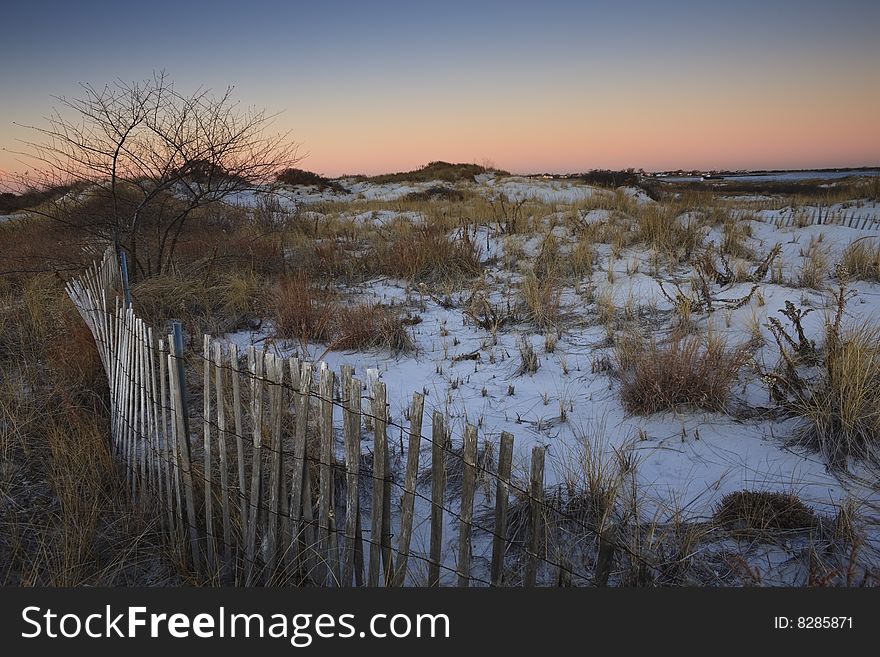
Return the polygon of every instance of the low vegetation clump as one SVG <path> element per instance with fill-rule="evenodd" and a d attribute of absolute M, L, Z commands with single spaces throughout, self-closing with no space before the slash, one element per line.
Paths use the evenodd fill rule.
<path fill-rule="evenodd" d="M 616 346 L 616 362 L 621 383 L 621 398 L 626 409 L 631 413 L 647 414 L 687 407 L 716 411 L 724 410 L 732 386 L 746 360 L 746 354 L 741 350 L 727 351 L 724 343 L 714 335 L 707 338 L 695 335 L 673 335 L 667 342 L 662 343 L 653 338 L 649 340 L 633 337 L 619 341 Z"/>
<path fill-rule="evenodd" d="M 180 320 L 188 333 L 196 335 L 204 332 L 215 335 L 232 332 L 253 326 L 265 312 L 263 282 L 245 271 L 200 277 L 181 275 L 169 275 L 157 276 L 142 280 L 132 286 L 132 299 L 136 312 L 152 326 L 158 328 L 164 327 L 169 320 Z"/>
<path fill-rule="evenodd" d="M 818 527 L 818 518 L 812 508 L 808 507 L 796 496 L 790 493 L 773 491 L 752 491 L 744 490 L 725 495 L 717 506 L 713 515 L 713 521 L 718 525 L 739 535 L 752 536 L 774 531 L 802 531 Z"/>
<path fill-rule="evenodd" d="M 48 185 L 35 185 L 19 193 L 11 192 L 0 192 L 0 215 L 10 214 L 38 206 L 51 201 L 56 200 L 73 191 L 82 189 L 82 185 L 66 184 L 52 184 Z"/>
<path fill-rule="evenodd" d="M 14 586 L 115 586 L 177 583 L 172 555 L 161 540 L 155 510 L 145 505 L 139 510 L 126 494 L 125 481 L 110 453 L 108 434 L 107 384 L 93 338 L 63 290 L 60 278 L 55 273 L 33 273 L 16 279 L 14 291 L 0 291 L 0 455 L 0 515 L 3 527 L 0 533 L 0 584 Z M 34 258 L 32 269 L 45 267 L 47 262 Z"/>
<path fill-rule="evenodd" d="M 673 208 L 657 204 L 652 204 L 640 207 L 636 214 L 636 240 L 652 249 L 671 256 L 680 261 L 688 261 L 697 248 L 703 243 L 703 232 L 698 222 L 684 222 L 678 221 Z"/>

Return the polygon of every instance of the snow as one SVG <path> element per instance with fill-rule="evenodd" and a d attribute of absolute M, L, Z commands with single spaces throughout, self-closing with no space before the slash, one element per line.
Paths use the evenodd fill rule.
<path fill-rule="evenodd" d="M 462 312 L 472 293 L 467 290 L 453 291 L 451 308 L 401 280 L 377 279 L 344 291 L 354 298 L 401 306 L 423 319 L 410 330 L 418 349 L 413 353 L 327 351 L 325 344 L 306 345 L 274 341 L 272 349 L 313 360 L 321 358 L 336 371 L 348 363 L 362 381 L 377 374 L 386 385 L 391 420 L 406 426 L 405 413 L 416 391 L 426 395 L 422 435 L 431 436 L 431 415 L 436 409 L 450 420 L 454 442 L 459 442 L 467 422 L 478 426 L 480 439 L 496 443 L 504 430 L 515 435 L 515 476 L 525 478 L 532 446 L 546 446 L 546 482 L 549 487 L 567 480 L 584 445 L 601 445 L 608 460 L 617 451 L 631 450 L 637 461 L 637 482 L 642 513 L 659 521 L 708 518 L 724 495 L 742 490 L 791 491 L 820 513 L 833 514 L 848 500 L 875 506 L 880 500 L 869 469 L 855 462 L 848 476 L 828 469 L 818 454 L 788 444 L 798 420 L 684 410 L 645 416 L 628 415 L 621 403 L 616 379 L 600 364 L 612 356 L 604 326 L 598 321 L 596 299 L 609 294 L 619 314 L 628 305 L 657 336 L 668 332 L 674 310 L 658 284 L 674 289 L 665 267 L 657 278 L 649 273 L 650 253 L 643 247 L 626 247 L 613 265 L 613 283 L 606 271 L 610 246 L 596 243 L 597 262 L 592 279 L 562 290 L 563 310 L 575 320 L 563 330 L 552 350 L 547 348 L 547 332 L 522 322 L 493 334 L 477 326 Z M 749 342 L 757 326 L 765 343 L 755 353 L 755 361 L 769 368 L 778 360 L 778 350 L 766 325 L 788 302 L 817 309 L 803 321 L 807 334 L 818 339 L 832 304 L 833 279 L 823 291 L 792 287 L 811 243 L 824 254 L 830 269 L 853 240 L 880 233 L 833 223 L 817 225 L 776 225 L 793 214 L 867 217 L 880 223 L 880 210 L 862 200 L 830 207 L 766 210 L 750 214 L 751 237 L 744 239 L 760 258 L 776 244 L 781 244 L 781 282 L 761 282 L 757 292 L 746 305 L 698 317 L 699 326 L 723 337 L 731 348 Z M 534 259 L 548 233 L 505 235 L 481 225 L 472 236 L 483 251 L 487 298 L 494 304 L 514 303 L 519 275 L 500 268 L 501 257 L 513 246 Z M 486 177 L 474 184 L 479 192 L 489 195 L 503 193 L 511 200 L 531 198 L 550 203 L 575 203 L 609 191 L 576 184 L 521 178 Z M 850 286 L 857 294 L 847 307 L 846 321 L 854 325 L 880 320 L 880 284 L 857 281 Z M 770 406 L 765 385 L 746 368 L 732 393 L 734 405 Z M 357 185 L 350 196 L 388 200 L 430 185 Z M 389 210 L 353 215 L 357 222 L 419 221 L 422 217 Z M 530 341 L 540 363 L 533 375 L 519 373 L 521 339 Z M 564 253 L 577 238 L 568 227 L 545 221 Z M 244 333 L 226 336 L 241 346 L 270 337 L 272 326 L 265 324 L 260 334 Z M 578 215 L 586 224 L 614 221 L 614 213 L 594 208 Z M 720 290 L 719 297 L 738 298 L 747 295 L 753 285 L 742 283 Z M 678 268 L 674 279 L 687 291 L 690 267 Z M 720 243 L 721 229 L 705 227 L 705 239 Z M 694 212 L 677 217 L 682 225 L 700 221 Z M 625 192 L 640 202 L 649 202 L 638 189 Z M 456 360 L 455 356 L 477 352 L 478 360 Z M 364 436 L 364 449 L 371 449 L 369 433 Z M 583 290 L 592 286 L 592 299 Z"/>

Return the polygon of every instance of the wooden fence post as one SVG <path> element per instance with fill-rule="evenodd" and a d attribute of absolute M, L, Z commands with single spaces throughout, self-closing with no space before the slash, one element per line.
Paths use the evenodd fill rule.
<path fill-rule="evenodd" d="M 342 386 L 345 403 L 344 422 L 344 442 L 346 473 L 346 510 L 344 535 L 345 541 L 343 553 L 342 577 L 341 582 L 343 586 L 351 586 L 354 572 L 357 534 L 357 517 L 360 512 L 359 507 L 360 428 L 360 395 L 359 382 L 356 389 L 351 369 L 344 366 L 342 376 Z"/>
<path fill-rule="evenodd" d="M 501 586 L 503 582 L 504 560 L 506 550 L 507 522 L 507 514 L 509 498 L 509 487 L 512 467 L 513 435 L 507 432 L 502 432 L 501 437 L 499 451 L 498 476 L 496 482 L 496 501 L 491 572 L 491 582 L 493 586 Z"/>
<path fill-rule="evenodd" d="M 310 550 L 311 546 L 303 546 L 303 537 L 305 533 L 304 523 L 306 516 L 304 509 L 306 502 L 305 489 L 307 485 L 307 474 L 308 465 L 306 460 L 308 421 L 310 402 L 310 390 L 312 374 L 312 368 L 310 363 L 304 362 L 300 364 L 300 383 L 297 395 L 296 416 L 293 456 L 293 468 L 291 488 L 291 506 L 290 504 L 292 540 L 295 546 L 295 559 L 301 566 L 306 565 L 301 562 L 306 556 L 306 550 Z"/>
<path fill-rule="evenodd" d="M 527 560 L 524 581 L 524 585 L 533 588 L 536 584 L 538 557 L 542 527 L 545 448 L 537 445 L 532 451 L 530 486 L 530 507 L 529 542 Z"/>
<path fill-rule="evenodd" d="M 204 474 L 204 500 L 207 553 L 207 565 L 209 573 L 215 574 L 218 566 L 216 552 L 216 545 L 213 524 L 213 497 L 211 429 L 211 372 L 210 335 L 203 334 L 203 354 L 202 358 L 203 380 L 203 452 Z"/>
<path fill-rule="evenodd" d="M 167 531 L 170 536 L 175 530 L 175 514 L 178 518 L 177 528 L 179 533 L 182 528 L 182 518 L 178 495 L 178 502 L 175 513 L 175 504 L 173 494 L 173 484 L 172 479 L 177 472 L 171 459 L 173 451 L 168 448 L 172 438 L 168 426 L 168 415 L 167 410 L 169 406 L 168 395 L 168 379 L 167 366 L 168 356 L 164 340 L 160 339 L 158 343 L 159 376 L 160 380 L 159 400 L 161 412 L 161 458 L 166 490 L 167 524 Z M 175 493 L 180 489 L 174 489 Z"/>
<path fill-rule="evenodd" d="M 413 398 L 410 413 L 410 423 L 406 470 L 404 484 L 404 491 L 401 504 L 401 513 L 400 532 L 398 542 L 398 564 L 392 584 L 397 587 L 405 585 L 412 532 L 414 502 L 419 462 L 422 424 L 424 405 L 424 397 L 423 393 L 415 392 Z"/>
<path fill-rule="evenodd" d="M 617 546 L 617 527 L 616 523 L 609 522 L 607 519 L 603 519 L 598 535 L 598 545 L 597 558 L 594 573 L 594 585 L 601 587 L 606 587 L 611 573 L 615 553 Z"/>
<path fill-rule="evenodd" d="M 339 580 L 338 557 L 331 548 L 331 514 L 333 510 L 333 472 L 332 468 L 334 459 L 333 400 L 334 372 L 322 362 L 319 387 L 321 415 L 319 480 L 319 497 L 318 501 L 319 513 L 319 558 L 324 565 L 321 570 L 319 583 L 326 583 L 328 573 L 330 584 Z"/>
<path fill-rule="evenodd" d="M 245 548 L 245 586 L 252 586 L 255 580 L 256 538 L 260 515 L 262 479 L 262 453 L 263 407 L 262 402 L 263 390 L 264 352 L 256 350 L 252 344 L 248 349 L 251 384 L 251 411 L 253 427 L 253 452 L 251 468 L 249 515 Z"/>
<path fill-rule="evenodd" d="M 213 345 L 213 356 L 215 391 L 217 411 L 218 447 L 219 455 L 221 494 L 221 510 L 223 526 L 223 555 L 225 578 L 227 583 L 232 574 L 232 547 L 231 520 L 229 500 L 229 487 L 228 454 L 224 387 L 225 377 L 223 373 L 222 345 L 216 341 Z"/>
<path fill-rule="evenodd" d="M 159 420 L 160 416 L 156 376 L 156 344 L 152 328 L 147 328 L 147 347 L 149 378 L 151 427 L 150 431 L 151 441 L 151 479 L 160 508 L 164 506 L 164 484 L 162 476 L 160 450 Z"/>
<path fill-rule="evenodd" d="M 232 343 L 229 346 L 229 361 L 231 369 L 231 374 L 233 398 L 233 414 L 235 431 L 237 458 L 238 486 L 238 492 L 236 496 L 240 519 L 240 545 L 244 545 L 249 521 L 247 490 L 244 450 L 244 435 L 240 386 L 240 376 L 238 348 L 236 344 Z"/>
<path fill-rule="evenodd" d="M 442 554 L 443 511 L 446 470 L 446 430 L 443 415 L 438 411 L 434 411 L 432 419 L 432 492 L 430 553 L 428 576 L 429 586 L 439 586 Z"/>
<path fill-rule="evenodd" d="M 470 578 L 471 550 L 471 540 L 475 478 L 477 442 L 477 429 L 474 425 L 468 424 L 465 431 L 463 447 L 463 473 L 460 508 L 458 571 L 458 586 L 463 587 L 469 586 Z"/>
<path fill-rule="evenodd" d="M 373 490 L 371 511 L 370 557 L 368 577 L 368 586 L 375 587 L 379 585 L 380 561 L 384 561 L 386 570 L 389 566 L 389 562 L 383 559 L 385 550 L 383 517 L 385 480 L 387 473 L 386 459 L 388 454 L 385 415 L 385 387 L 382 382 L 376 381 L 372 390 L 372 409 L 374 432 L 374 442 L 372 476 Z"/>
<path fill-rule="evenodd" d="M 286 489 L 283 479 L 283 449 L 282 436 L 283 382 L 284 369 L 282 359 L 268 353 L 265 357 L 266 363 L 266 377 L 269 381 L 269 400 L 271 443 L 271 467 L 269 477 L 269 502 L 267 524 L 267 543 L 266 582 L 273 576 L 278 560 L 278 540 L 280 505 Z"/>
<path fill-rule="evenodd" d="M 170 379 L 173 389 L 174 404 L 173 410 L 177 427 L 179 465 L 181 470 L 186 501 L 187 521 L 191 556 L 196 573 L 202 575 L 202 569 L 199 545 L 199 535 L 194 502 L 194 493 L 191 463 L 188 400 L 183 358 L 183 344 L 182 325 L 175 321 L 172 325 L 173 332 L 169 339 L 171 347 Z"/>

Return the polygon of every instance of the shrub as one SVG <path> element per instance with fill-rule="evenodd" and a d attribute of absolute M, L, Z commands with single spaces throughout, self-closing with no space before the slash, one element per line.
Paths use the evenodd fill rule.
<path fill-rule="evenodd" d="M 386 306 L 373 303 L 368 303 L 360 305 L 340 308 L 336 315 L 335 335 L 330 346 L 336 349 L 347 350 L 356 350 L 376 348 L 387 348 L 397 352 L 411 351 L 415 346 L 401 317 Z"/>
<path fill-rule="evenodd" d="M 421 182 L 440 181 L 451 182 L 466 181 L 473 182 L 475 176 L 491 170 L 476 164 L 456 164 L 440 161 L 435 161 L 413 171 L 379 175 L 369 178 L 370 181 L 378 184 L 404 182 Z M 496 173 L 502 175 L 509 175 L 508 172 L 492 169 Z"/>
<path fill-rule="evenodd" d="M 316 173 L 296 168 L 287 168 L 276 174 L 276 181 L 283 184 L 294 186 L 316 186 L 320 190 L 330 189 L 342 193 L 349 192 L 342 185 L 335 181 L 327 178 Z"/>
<path fill-rule="evenodd" d="M 302 273 L 283 278 L 277 286 L 272 309 L 276 335 L 283 338 L 293 338 L 303 341 L 329 342 L 332 338 L 335 306 L 329 293 L 317 290 Z"/>
<path fill-rule="evenodd" d="M 649 414 L 685 406 L 715 411 L 724 410 L 730 389 L 746 359 L 745 352 L 741 349 L 728 353 L 723 342 L 715 337 L 702 338 L 694 335 L 673 335 L 669 342 L 662 344 L 652 338 L 649 342 L 633 337 L 619 341 L 616 346 L 615 356 L 621 383 L 621 395 L 624 406 L 630 413 Z"/>
<path fill-rule="evenodd" d="M 405 195 L 402 200 L 409 202 L 440 201 L 457 202 L 464 200 L 464 193 L 454 188 L 439 185 L 435 185 L 422 191 L 411 192 Z"/>

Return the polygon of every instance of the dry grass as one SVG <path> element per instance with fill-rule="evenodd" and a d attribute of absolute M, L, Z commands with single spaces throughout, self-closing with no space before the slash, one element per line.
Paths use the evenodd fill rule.
<path fill-rule="evenodd" d="M 174 561 L 166 546 L 161 543 L 155 515 L 147 505 L 139 509 L 129 503 L 123 489 L 124 483 L 109 454 L 106 383 L 92 337 L 53 275 L 37 275 L 23 281 L 20 292 L 10 296 L 0 295 L 0 434 L 0 584 L 57 586 L 163 584 L 176 582 Z"/>
<path fill-rule="evenodd" d="M 408 352 L 414 349 L 415 345 L 407 327 L 398 313 L 386 306 L 373 303 L 367 303 L 350 307 L 342 307 L 336 315 L 336 331 L 331 344 L 334 349 L 345 350 L 356 350 L 384 348 L 397 352 Z"/>
<path fill-rule="evenodd" d="M 841 466 L 850 458 L 860 458 L 880 463 L 880 369 L 880 328 L 867 326 L 854 329 L 837 338 L 828 332 L 820 364 L 819 375 L 792 397 L 786 406 L 806 422 L 798 434 L 798 440 L 817 449 L 831 465 Z"/>
<path fill-rule="evenodd" d="M 809 244 L 806 249 L 801 251 L 802 263 L 798 271 L 797 286 L 820 290 L 824 287 L 828 277 L 829 267 L 827 254 L 820 240 L 811 239 Z"/>
<path fill-rule="evenodd" d="M 351 306 L 341 303 L 333 293 L 319 289 L 312 285 L 300 274 L 282 280 L 273 299 L 273 313 L 275 336 L 284 339 L 294 339 L 304 344 L 319 342 L 327 344 L 329 349 L 350 350 L 386 348 L 396 352 L 413 350 L 415 346 L 405 323 L 405 318 L 389 307 L 370 302 Z"/>
<path fill-rule="evenodd" d="M 375 254 L 378 273 L 414 282 L 459 284 L 478 275 L 481 270 L 480 258 L 476 247 L 467 237 L 452 240 L 440 229 L 433 227 L 408 227 L 389 242 L 385 236 L 379 236 L 375 244 Z"/>
<path fill-rule="evenodd" d="M 218 275 L 199 276 L 182 274 L 152 277 L 135 284 L 132 288 L 132 298 L 136 312 L 152 326 L 159 328 L 165 328 L 170 320 L 181 321 L 188 333 L 195 335 L 204 332 L 215 335 L 226 333 L 254 326 L 257 318 L 263 316 L 266 311 L 265 300 L 266 293 L 261 280 L 247 272 L 231 272 Z"/>
<path fill-rule="evenodd" d="M 328 342 L 333 338 L 336 308 L 332 295 L 315 287 L 302 275 L 295 275 L 280 280 L 273 296 L 272 308 L 275 333 L 278 337 L 298 340 L 302 342 Z"/>
<path fill-rule="evenodd" d="M 621 384 L 621 400 L 630 413 L 647 414 L 675 409 L 683 406 L 716 411 L 724 410 L 730 389 L 747 357 L 742 350 L 728 352 L 723 342 L 715 336 L 704 338 L 694 335 L 675 335 L 663 344 L 654 339 L 644 340 L 632 336 L 617 343 L 615 353 Z"/>
<path fill-rule="evenodd" d="M 524 311 L 521 315 L 541 329 L 548 329 L 557 327 L 561 319 L 561 289 L 553 277 L 547 277 L 539 278 L 534 272 L 530 272 L 524 278 L 520 287 L 520 292 Z"/>
<path fill-rule="evenodd" d="M 880 246 L 875 242 L 863 238 L 850 244 L 843 252 L 840 263 L 849 277 L 858 280 L 876 281 L 880 280 Z"/>
<path fill-rule="evenodd" d="M 638 207 L 636 214 L 636 240 L 650 248 L 672 255 L 677 259 L 685 261 L 689 260 L 691 255 L 702 242 L 702 231 L 697 221 L 686 222 L 678 221 L 678 213 L 674 207 L 660 204 L 649 204 Z"/>

